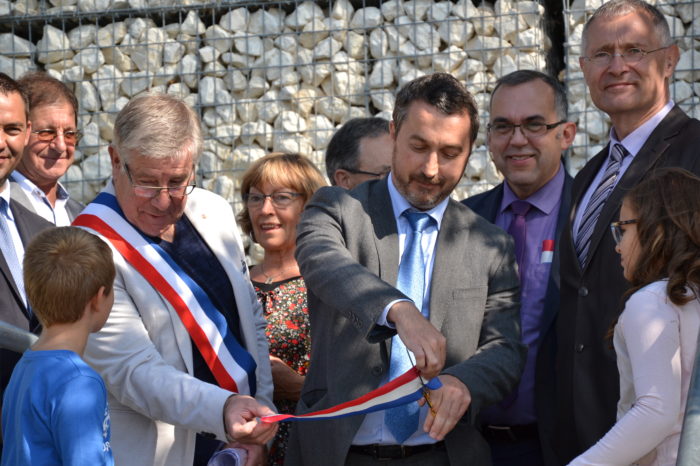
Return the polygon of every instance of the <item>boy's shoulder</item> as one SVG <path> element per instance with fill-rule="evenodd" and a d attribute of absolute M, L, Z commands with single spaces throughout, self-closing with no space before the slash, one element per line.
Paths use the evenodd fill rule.
<path fill-rule="evenodd" d="M 53 387 L 60 387 L 62 384 L 67 383 L 76 378 L 83 377 L 94 378 L 103 384 L 102 380 L 98 373 L 85 362 L 77 353 L 67 350 L 42 350 L 38 351 L 28 350 L 22 356 L 19 363 L 20 367 L 25 367 L 32 370 L 28 371 L 34 376 L 43 378 L 50 382 Z"/>

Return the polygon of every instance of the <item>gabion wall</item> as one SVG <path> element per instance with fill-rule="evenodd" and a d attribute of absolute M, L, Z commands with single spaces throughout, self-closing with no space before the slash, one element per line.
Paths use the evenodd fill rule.
<path fill-rule="evenodd" d="M 549 42 L 542 23 L 544 7 L 537 2 L 500 0 L 477 7 L 469 0 L 352 2 L 344 0 L 322 2 L 294 1 L 217 2 L 134 0 L 22 0 L 14 2 L 0 1 L 0 70 L 16 77 L 37 68 L 73 85 L 80 102 L 80 127 L 84 134 L 76 161 L 63 181 L 74 196 L 87 202 L 99 191 L 110 171 L 107 151 L 115 115 L 131 97 L 148 90 L 180 95 L 201 112 L 206 136 L 206 149 L 198 168 L 203 185 L 237 204 L 238 179 L 250 162 L 270 151 L 296 151 L 310 156 L 323 169 L 323 154 L 330 137 L 343 122 L 352 117 L 377 115 L 389 118 L 397 88 L 413 78 L 434 71 L 446 71 L 465 81 L 477 98 L 481 109 L 487 109 L 489 94 L 497 77 L 520 68 L 545 69 Z M 454 197 L 461 199 L 501 181 L 488 157 L 482 132 L 465 178 Z"/>

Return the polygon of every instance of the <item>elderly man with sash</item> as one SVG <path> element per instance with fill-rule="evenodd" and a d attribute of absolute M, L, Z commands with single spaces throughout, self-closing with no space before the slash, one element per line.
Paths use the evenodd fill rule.
<path fill-rule="evenodd" d="M 257 422 L 256 417 L 272 414 L 272 385 L 263 315 L 248 277 L 240 238 L 230 205 L 217 195 L 194 187 L 194 170 L 203 145 L 199 119 L 191 108 L 174 97 L 163 95 L 144 95 L 129 102 L 116 117 L 113 142 L 109 148 L 113 179 L 73 223 L 99 235 L 112 247 L 117 271 L 114 306 L 104 328 L 89 340 L 85 359 L 100 372 L 108 388 L 112 428 L 112 447 L 117 465 L 203 465 L 224 440 L 242 446 L 256 463 L 262 461 L 263 444 L 273 437 L 276 426 Z"/>

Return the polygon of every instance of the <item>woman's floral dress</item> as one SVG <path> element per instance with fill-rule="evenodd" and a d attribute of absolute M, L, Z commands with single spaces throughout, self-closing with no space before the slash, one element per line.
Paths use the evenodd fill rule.
<path fill-rule="evenodd" d="M 308 368 L 310 355 L 310 333 L 306 286 L 302 277 L 298 276 L 289 279 L 268 284 L 253 281 L 258 298 L 262 305 L 264 314 L 267 321 L 266 335 L 268 340 L 270 354 L 279 358 L 299 374 L 305 376 Z M 279 465 L 283 464 L 289 433 L 289 423 L 280 423 L 278 431 L 270 449 L 268 461 L 269 465 Z M 276 400 L 275 404 L 279 413 L 291 414 L 295 412 L 296 400 Z"/>

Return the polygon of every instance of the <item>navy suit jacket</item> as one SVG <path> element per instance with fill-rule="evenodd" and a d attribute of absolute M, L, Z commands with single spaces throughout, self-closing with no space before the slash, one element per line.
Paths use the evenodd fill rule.
<path fill-rule="evenodd" d="M 558 464 L 550 443 L 553 437 L 555 382 L 554 372 L 556 351 L 555 321 L 559 310 L 560 300 L 560 259 L 559 248 L 561 232 L 566 224 L 571 201 L 572 177 L 566 172 L 562 193 L 561 202 L 558 214 L 555 237 L 556 237 L 554 254 L 546 293 L 541 335 L 541 342 L 536 364 L 535 385 L 535 400 L 540 438 L 545 464 L 549 465 Z M 504 187 L 503 183 L 492 189 L 466 199 L 461 202 L 490 222 L 495 223 L 503 197 Z"/>

